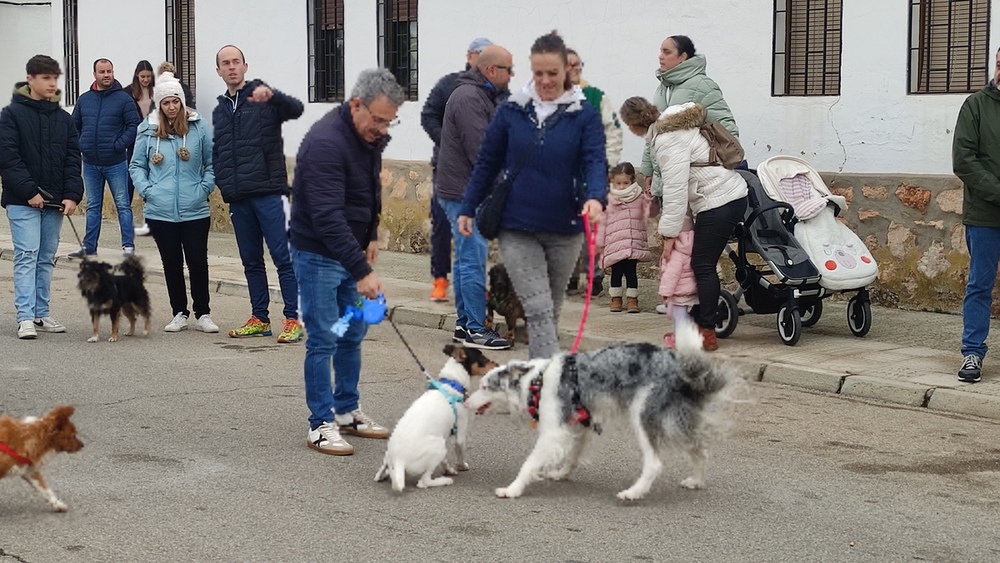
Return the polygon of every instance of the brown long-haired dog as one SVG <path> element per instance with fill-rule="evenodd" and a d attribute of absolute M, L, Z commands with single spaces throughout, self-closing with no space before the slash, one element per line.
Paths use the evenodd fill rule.
<path fill-rule="evenodd" d="M 151 329 L 151 310 L 149 294 L 144 286 L 145 273 L 139 257 L 128 256 L 118 265 L 114 267 L 107 263 L 93 260 L 85 260 L 81 262 L 78 277 L 78 286 L 89 307 L 94 331 L 88 342 L 98 342 L 100 317 L 107 314 L 112 320 L 112 332 L 109 342 L 117 342 L 119 335 L 119 316 L 124 313 L 130 324 L 127 336 L 134 335 L 137 317 L 141 315 L 145 318 L 143 335 L 148 335 Z"/>
<path fill-rule="evenodd" d="M 524 309 L 517 295 L 504 265 L 496 264 L 488 272 L 489 282 L 487 301 L 487 314 L 484 326 L 492 330 L 494 326 L 494 311 L 501 314 L 505 320 L 507 330 L 503 336 L 503 338 L 513 343 L 515 336 L 515 326 L 518 318 L 526 320 Z"/>
<path fill-rule="evenodd" d="M 75 409 L 71 406 L 62 405 L 56 407 L 42 418 L 30 417 L 20 420 L 0 415 L 0 478 L 19 475 L 39 492 L 56 512 L 63 512 L 67 510 L 67 505 L 58 499 L 45 481 L 40 471 L 43 464 L 56 453 L 74 453 L 83 448 L 83 442 L 78 438 L 75 425 L 69 420 Z"/>

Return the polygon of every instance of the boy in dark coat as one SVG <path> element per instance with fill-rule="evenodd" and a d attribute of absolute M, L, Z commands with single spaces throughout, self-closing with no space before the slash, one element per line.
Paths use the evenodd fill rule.
<path fill-rule="evenodd" d="M 83 182 L 80 174 L 81 160 L 77 130 L 70 115 L 60 107 L 61 92 L 57 88 L 61 72 L 57 61 L 45 55 L 36 55 L 26 63 L 27 81 L 15 84 L 12 102 L 0 112 L 0 180 L 2 184 L 0 203 L 6 210 L 14 249 L 14 287 L 19 339 L 35 339 L 38 332 L 65 332 L 65 327 L 50 317 L 49 304 L 51 280 L 63 216 L 73 214 L 83 195 Z"/>

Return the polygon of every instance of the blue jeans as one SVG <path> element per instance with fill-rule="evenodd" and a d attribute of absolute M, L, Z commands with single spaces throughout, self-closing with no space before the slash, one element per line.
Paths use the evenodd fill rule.
<path fill-rule="evenodd" d="M 963 330 L 961 351 L 963 355 L 974 355 L 984 358 L 988 348 L 985 342 L 989 331 L 992 294 L 1000 260 L 1000 228 L 971 226 L 965 225 L 965 235 L 970 257 L 970 266 L 965 297 L 963 304 Z"/>
<path fill-rule="evenodd" d="M 50 289 L 55 257 L 58 247 L 63 215 L 59 210 L 47 208 L 41 210 L 27 206 L 10 204 L 6 207 L 14 250 L 13 270 L 14 286 L 14 302 L 18 322 L 49 316 Z"/>
<path fill-rule="evenodd" d="M 296 303 L 298 291 L 295 272 L 290 258 L 283 200 L 281 196 L 276 194 L 249 198 L 230 203 L 230 215 L 246 277 L 253 315 L 264 322 L 269 322 L 270 293 L 264 259 L 264 243 L 268 248 L 273 262 L 277 269 L 279 286 L 284 304 L 283 312 L 285 319 L 297 319 Z"/>
<path fill-rule="evenodd" d="M 479 332 L 483 331 L 486 312 L 486 271 L 488 248 L 488 241 L 479 234 L 475 227 L 471 236 L 465 236 L 458 231 L 458 218 L 462 206 L 461 202 L 439 199 L 439 203 L 444 210 L 451 224 L 454 241 L 455 253 L 452 284 L 455 299 L 457 314 L 456 324 L 470 331 Z"/>
<path fill-rule="evenodd" d="M 306 400 L 311 414 L 309 418 L 311 429 L 315 429 L 324 423 L 333 421 L 335 413 L 346 414 L 358 408 L 359 398 L 358 385 L 361 366 L 361 344 L 367 332 L 367 326 L 364 322 L 352 321 L 344 336 L 338 337 L 330 329 L 349 305 L 356 305 L 360 299 L 355 281 L 347 270 L 337 261 L 321 255 L 293 249 L 291 254 L 299 289 L 299 303 L 302 321 L 307 331 L 304 370 Z M 331 383 L 331 359 L 336 381 L 334 390 Z"/>
<path fill-rule="evenodd" d="M 121 163 L 109 166 L 101 166 L 83 163 L 83 175 L 87 203 L 86 214 L 86 230 L 83 242 L 87 254 L 96 253 L 101 229 L 104 189 L 105 181 L 109 188 L 116 207 L 121 233 L 121 247 L 134 247 L 134 234 L 133 215 L 129 200 L 128 185 L 129 177 L 127 160 Z"/>

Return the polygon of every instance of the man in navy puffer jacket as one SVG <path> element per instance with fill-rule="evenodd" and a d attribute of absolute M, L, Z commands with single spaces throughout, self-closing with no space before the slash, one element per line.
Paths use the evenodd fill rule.
<path fill-rule="evenodd" d="M 121 234 L 121 244 L 125 255 L 134 254 L 134 232 L 132 211 L 128 191 L 128 150 L 134 143 L 138 126 L 142 119 L 131 96 L 114 77 L 113 63 L 102 57 L 94 62 L 94 82 L 89 90 L 80 96 L 72 114 L 79 136 L 83 160 L 83 174 L 87 204 L 86 229 L 82 247 L 69 255 L 76 258 L 96 254 L 101 229 L 104 189 L 106 182 L 115 202 Z"/>
<path fill-rule="evenodd" d="M 227 92 L 218 97 L 219 104 L 213 112 L 214 137 L 213 156 L 215 179 L 224 200 L 230 207 L 230 214 L 247 281 L 252 310 L 251 317 L 242 327 L 230 331 L 229 336 L 235 338 L 268 336 L 272 334 L 269 316 L 269 290 L 264 260 L 265 242 L 277 271 L 285 319 L 278 343 L 299 341 L 302 336 L 302 324 L 298 321 L 297 302 L 298 289 L 289 253 L 284 206 L 289 192 L 281 126 L 284 122 L 298 118 L 305 111 L 302 102 L 270 87 L 260 80 L 245 81 L 247 66 L 242 50 L 229 44 L 217 53 L 217 72 L 227 85 Z"/>

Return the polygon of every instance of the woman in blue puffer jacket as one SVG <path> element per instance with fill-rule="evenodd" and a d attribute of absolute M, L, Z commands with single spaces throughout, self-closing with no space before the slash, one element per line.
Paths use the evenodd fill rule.
<path fill-rule="evenodd" d="M 210 319 L 207 246 L 210 223 L 209 195 L 215 188 L 212 164 L 212 134 L 209 127 L 194 110 L 187 109 L 181 85 L 172 73 L 166 72 L 156 79 L 153 98 L 157 109 L 139 126 L 135 148 L 129 171 L 138 193 L 145 202 L 144 214 L 161 257 L 171 306 L 174 317 L 165 328 L 166 333 L 187 330 L 189 315 L 183 267 L 186 260 L 191 283 L 192 308 L 196 318 L 195 329 L 203 332 L 216 333 L 220 328 Z"/>
<path fill-rule="evenodd" d="M 562 39 L 554 32 L 537 39 L 531 49 L 532 80 L 499 107 L 485 133 L 473 172 L 466 189 L 459 221 L 459 231 L 469 236 L 477 207 L 489 193 L 498 174 L 505 168 L 509 174 L 523 158 L 523 165 L 514 179 L 503 215 L 498 239 L 501 255 L 517 294 L 523 304 L 528 326 L 530 359 L 550 357 L 559 352 L 557 325 L 565 289 L 575 265 L 583 239 L 584 221 L 596 222 L 601 217 L 607 197 L 607 166 L 604 131 L 600 115 L 567 76 L 567 50 Z"/>

